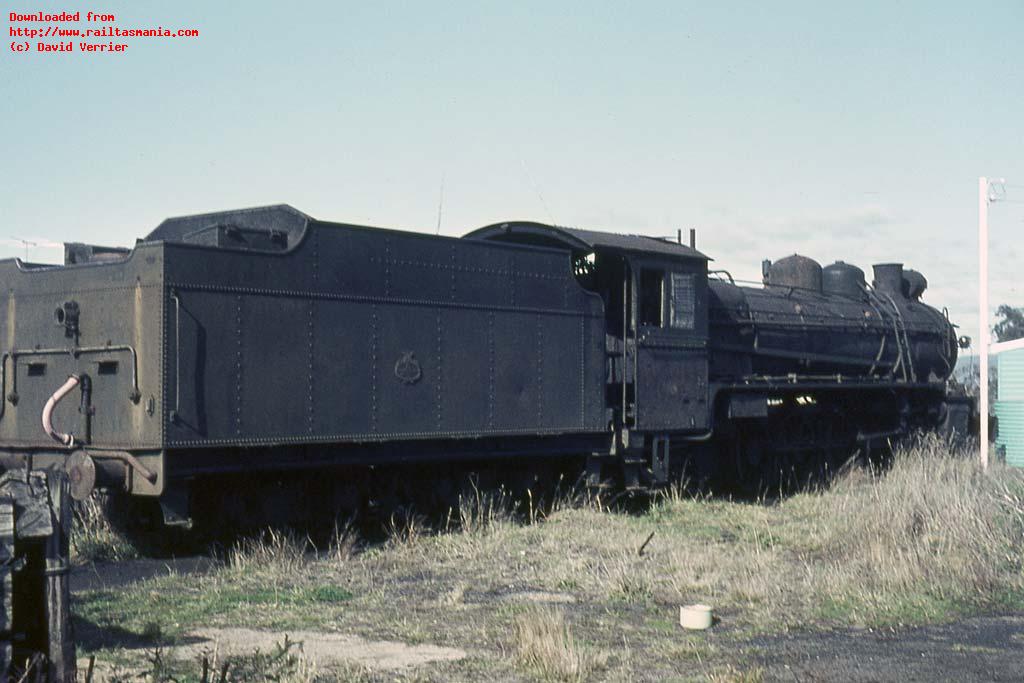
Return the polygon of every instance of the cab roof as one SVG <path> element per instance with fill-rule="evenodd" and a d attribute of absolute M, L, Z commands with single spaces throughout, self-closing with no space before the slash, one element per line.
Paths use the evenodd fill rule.
<path fill-rule="evenodd" d="M 485 241 L 499 241 L 562 248 L 589 253 L 597 251 L 606 251 L 636 254 L 649 254 L 661 257 L 710 260 L 707 256 L 689 246 L 666 240 L 642 235 L 629 235 L 571 228 L 526 221 L 513 221 L 493 224 L 465 234 L 462 239 Z"/>

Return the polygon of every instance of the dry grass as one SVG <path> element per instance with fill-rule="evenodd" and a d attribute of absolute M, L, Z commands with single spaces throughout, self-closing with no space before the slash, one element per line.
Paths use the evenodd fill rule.
<path fill-rule="evenodd" d="M 282 642 L 276 644 L 272 650 L 268 652 L 257 650 L 246 656 L 224 657 L 216 648 L 200 657 L 196 667 L 200 672 L 207 671 L 211 674 L 207 680 L 219 680 L 217 673 L 224 672 L 228 681 L 264 681 L 278 683 L 314 683 L 325 679 L 316 662 L 304 655 L 301 643 L 290 640 L 286 635 Z M 164 680 L 168 683 L 180 681 L 180 677 L 169 675 L 177 672 L 170 672 Z"/>
<path fill-rule="evenodd" d="M 458 529 L 464 533 L 476 534 L 487 533 L 501 526 L 506 525 L 516 520 L 518 503 L 504 487 L 492 492 L 482 492 L 474 481 L 472 482 L 470 490 L 460 495 L 457 511 L 457 519 Z M 532 521 L 536 518 L 529 491 L 527 495 L 529 509 L 528 520 Z M 452 516 L 449 516 L 449 523 L 445 526 L 450 526 Z"/>
<path fill-rule="evenodd" d="M 711 683 L 762 683 L 765 676 L 765 670 L 760 667 L 756 667 L 745 669 L 738 668 L 734 665 L 729 665 L 719 670 L 714 671 L 707 674 L 707 680 Z"/>
<path fill-rule="evenodd" d="M 367 681 L 365 669 L 354 666 L 345 668 L 341 671 L 324 674 L 313 660 L 304 655 L 301 644 L 286 637 L 269 652 L 254 651 L 247 655 L 224 656 L 216 646 L 204 652 L 194 661 L 177 660 L 161 647 L 156 647 L 146 652 L 141 670 L 131 666 L 111 664 L 97 660 L 92 679 L 96 683 L 128 683 L 132 681 L 143 681 L 149 683 L 178 683 L 182 681 L 266 682 L 281 683 L 325 683 L 329 681 Z"/>
<path fill-rule="evenodd" d="M 607 514 L 590 500 L 579 507 L 561 506 L 538 527 L 508 527 L 487 543 L 450 537 L 431 544 L 423 559 L 430 563 L 459 560 L 466 568 L 476 568 L 476 558 L 506 557 L 509 573 L 519 582 L 551 589 L 567 589 L 589 600 L 653 606 L 709 601 L 726 612 L 732 622 L 766 631 L 823 618 L 842 624 L 920 623 L 949 617 L 972 610 L 997 608 L 1018 599 L 1024 590 L 1020 568 L 1024 544 L 1024 479 L 1020 472 L 1000 466 L 982 474 L 972 460 L 951 452 L 937 439 L 897 452 L 891 467 L 884 474 L 855 468 L 843 473 L 831 488 L 800 494 L 773 504 L 735 502 L 688 497 L 677 490 L 664 496 L 644 515 Z M 637 551 L 651 531 L 656 534 L 641 557 Z M 780 623 L 779 614 L 792 615 Z"/>
<path fill-rule="evenodd" d="M 224 569 L 203 578 L 164 577 L 119 594 L 86 595 L 75 607 L 89 622 L 141 633 L 160 608 L 167 632 L 186 633 L 193 625 L 231 625 L 273 629 L 337 630 L 373 638 L 458 646 L 474 654 L 434 679 L 505 680 L 524 673 L 552 680 L 628 679 L 688 676 L 695 679 L 757 681 L 764 671 L 742 652 L 747 636 L 796 628 L 929 623 L 1024 605 L 1024 473 L 998 465 L 983 474 L 972 460 L 950 452 L 940 441 L 926 441 L 899 452 L 884 473 L 851 468 L 830 486 L 777 501 L 744 502 L 689 496 L 681 489 L 667 491 L 644 511 L 608 512 L 608 500 L 576 491 L 565 492 L 550 505 L 511 500 L 502 492 L 473 492 L 452 514 L 449 533 L 439 532 L 414 514 L 395 516 L 389 541 L 360 549 L 352 529 L 338 531 L 331 552 L 316 557 L 305 539 L 273 532 L 232 549 Z M 684 636 L 676 622 L 679 604 L 710 603 L 721 621 L 709 634 Z M 560 610 L 530 603 L 533 595 Z M 168 596 L 156 609 L 153 596 Z M 330 585 L 342 599 L 321 590 Z M 605 661 L 595 652 L 614 654 Z"/>
<path fill-rule="evenodd" d="M 606 512 L 611 510 L 613 504 L 620 494 L 613 489 L 592 488 L 578 484 L 569 486 L 562 481 L 555 488 L 556 492 L 551 502 L 538 517 L 542 519 L 566 510 L 589 510 L 597 512 Z M 676 486 L 667 490 L 677 490 Z"/>
<path fill-rule="evenodd" d="M 701 502 L 717 518 L 710 542 L 683 557 L 678 552 L 679 544 L 667 551 L 681 567 L 667 574 L 679 599 L 694 596 L 696 587 L 728 605 L 742 607 L 763 626 L 771 613 L 794 612 L 798 622 L 821 617 L 854 624 L 913 623 L 940 619 L 973 609 L 998 607 L 1023 592 L 1021 561 L 1024 554 L 1024 478 L 1019 471 L 997 466 L 984 474 L 970 458 L 952 451 L 934 437 L 897 451 L 890 468 L 882 473 L 853 468 L 841 474 L 829 489 L 794 496 L 770 507 Z M 669 517 L 687 517 L 696 512 L 692 504 L 676 500 L 665 504 L 664 511 Z M 633 571 L 634 583 L 643 570 Z"/>
<path fill-rule="evenodd" d="M 983 606 L 1022 589 L 1020 568 L 1024 543 L 1024 479 L 1019 471 L 997 465 L 985 474 L 970 459 L 953 454 L 937 439 L 930 439 L 897 453 L 892 468 L 881 476 L 860 470 L 849 473 L 829 492 L 818 497 L 822 522 L 820 534 L 825 561 L 819 576 L 822 594 L 840 603 L 845 602 L 863 618 L 911 595 L 926 610 L 930 603 L 949 602 Z"/>
<path fill-rule="evenodd" d="M 387 534 L 389 545 L 396 547 L 408 547 L 415 546 L 423 537 L 431 532 L 429 522 L 425 516 L 418 513 L 412 508 L 398 510 L 392 513 L 385 525 L 385 530 Z"/>
<path fill-rule="evenodd" d="M 355 556 L 361 545 L 359 531 L 354 518 L 350 518 L 344 522 L 335 524 L 333 534 L 328 549 L 327 557 L 336 562 L 346 562 Z"/>
<path fill-rule="evenodd" d="M 73 515 L 74 527 L 70 539 L 72 560 L 76 562 L 92 562 L 119 561 L 138 557 L 138 551 L 129 539 L 111 524 L 99 494 L 95 493 L 89 499 L 75 503 Z"/>
<path fill-rule="evenodd" d="M 571 682 L 587 680 L 589 675 L 598 665 L 597 659 L 585 652 L 578 646 L 562 611 L 544 607 L 533 607 L 515 616 L 513 624 L 513 643 L 515 656 L 519 664 L 535 674 L 543 680 Z"/>
<path fill-rule="evenodd" d="M 268 529 L 262 535 L 240 539 L 228 552 L 224 562 L 230 570 L 241 573 L 288 574 L 298 572 L 306 568 L 312 559 L 311 552 L 314 548 L 307 537 L 301 537 L 291 532 L 272 529 Z"/>

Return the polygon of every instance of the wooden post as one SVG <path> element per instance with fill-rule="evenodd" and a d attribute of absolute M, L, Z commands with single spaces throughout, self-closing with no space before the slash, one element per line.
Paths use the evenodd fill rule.
<path fill-rule="evenodd" d="M 69 541 L 71 530 L 71 501 L 67 476 L 63 471 L 51 470 L 47 472 L 47 483 L 53 517 L 53 531 L 46 542 L 46 600 L 49 658 L 50 662 L 49 679 L 52 683 L 76 683 L 75 645 L 72 632 L 69 575 Z"/>
<path fill-rule="evenodd" d="M 3 603 L 0 607 L 0 642 L 0 680 L 7 680 L 13 659 L 13 575 L 13 564 L 15 556 L 15 535 L 14 500 L 9 496 L 3 494 L 0 498 L 0 599 Z"/>

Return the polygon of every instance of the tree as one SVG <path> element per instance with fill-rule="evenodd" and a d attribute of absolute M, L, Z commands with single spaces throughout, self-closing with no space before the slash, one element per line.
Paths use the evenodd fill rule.
<path fill-rule="evenodd" d="M 1004 342 L 1024 338 L 1024 308 L 1014 308 L 1008 305 L 1004 304 L 998 307 L 996 315 L 1000 319 L 995 325 L 993 329 L 998 342 Z"/>

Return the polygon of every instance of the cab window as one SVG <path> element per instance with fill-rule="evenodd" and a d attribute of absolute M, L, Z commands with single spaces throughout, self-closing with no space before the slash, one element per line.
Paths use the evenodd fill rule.
<path fill-rule="evenodd" d="M 671 272 L 670 277 L 669 320 L 670 327 L 675 329 L 690 330 L 695 329 L 695 313 L 696 305 L 695 276 L 691 273 Z"/>

